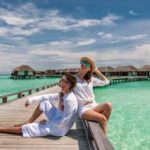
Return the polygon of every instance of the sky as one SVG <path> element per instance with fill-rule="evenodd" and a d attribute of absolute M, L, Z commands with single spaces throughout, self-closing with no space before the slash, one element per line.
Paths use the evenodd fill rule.
<path fill-rule="evenodd" d="M 138 0 L 134 1 L 128 0 L 123 1 L 119 0 L 43 0 L 1 0 L 0 3 L 0 73 L 9 73 L 17 66 L 26 64 L 29 65 L 36 70 L 40 70 L 79 67 L 79 61 L 82 56 L 89 56 L 93 58 L 98 66 L 110 66 L 115 67 L 119 65 L 132 65 L 139 67 L 150 64 L 150 0 Z"/>

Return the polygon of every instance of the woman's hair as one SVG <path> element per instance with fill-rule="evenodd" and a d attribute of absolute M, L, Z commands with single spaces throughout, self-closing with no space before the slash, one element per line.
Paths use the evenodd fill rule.
<path fill-rule="evenodd" d="M 76 77 L 68 73 L 66 74 L 65 75 L 67 80 L 70 84 L 70 90 L 72 90 L 76 85 L 77 80 Z"/>
<path fill-rule="evenodd" d="M 84 79 L 85 80 L 89 82 L 91 79 L 93 73 L 90 71 L 89 71 L 85 74 Z"/>

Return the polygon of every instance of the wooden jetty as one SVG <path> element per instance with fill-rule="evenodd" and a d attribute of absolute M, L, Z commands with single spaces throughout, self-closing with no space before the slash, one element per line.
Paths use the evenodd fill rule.
<path fill-rule="evenodd" d="M 52 136 L 43 137 L 31 138 L 24 138 L 20 135 L 17 135 L 0 133 L 0 149 L 6 150 L 11 148 L 13 150 L 19 149 L 20 150 L 37 150 L 41 149 L 48 150 L 98 150 L 113 150 L 113 148 L 111 144 L 106 137 L 105 137 L 99 124 L 94 122 L 86 121 L 82 121 L 78 118 L 74 125 L 66 136 L 60 138 Z M 30 95 L 32 92 L 31 88 L 28 92 L 29 96 L 23 97 L 22 96 L 23 91 L 19 93 L 14 93 L 18 95 L 18 99 L 10 102 L 7 102 L 8 98 L 7 96 L 12 96 L 10 95 L 5 95 L 4 97 L 0 97 L 3 99 L 2 104 L 0 104 L 0 126 L 11 126 L 15 124 L 21 123 L 25 121 L 30 117 L 34 110 L 37 105 L 37 103 L 33 103 L 27 108 L 23 107 L 26 100 L 27 99 L 31 96 L 39 95 L 47 93 L 52 93 L 58 91 L 58 86 L 54 86 L 52 87 L 41 91 L 37 90 L 38 92 L 31 95 Z M 46 117 L 43 115 L 36 120 L 37 121 L 38 121 Z"/>

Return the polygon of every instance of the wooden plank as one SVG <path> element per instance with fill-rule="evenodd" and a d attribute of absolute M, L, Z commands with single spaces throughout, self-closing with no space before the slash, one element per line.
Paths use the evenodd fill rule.
<path fill-rule="evenodd" d="M 85 127 L 89 129 L 88 132 L 89 132 L 90 132 L 90 136 L 89 140 L 92 142 L 88 142 L 93 145 L 91 146 L 93 149 L 102 150 L 114 150 L 113 146 L 112 145 L 108 139 L 104 134 L 99 124 L 99 123 L 88 121 L 83 121 Z M 88 133 L 88 134 L 89 137 L 89 133 Z"/>

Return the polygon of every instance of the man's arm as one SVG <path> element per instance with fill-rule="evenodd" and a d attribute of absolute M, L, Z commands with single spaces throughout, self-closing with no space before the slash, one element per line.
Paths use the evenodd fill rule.
<path fill-rule="evenodd" d="M 55 101 L 59 100 L 58 101 L 60 100 L 58 99 L 59 93 L 55 93 L 53 94 L 46 94 L 32 97 L 28 99 L 29 104 L 30 104 L 35 101 L 39 101 L 40 102 L 44 100 L 48 100 L 52 102 Z"/>

